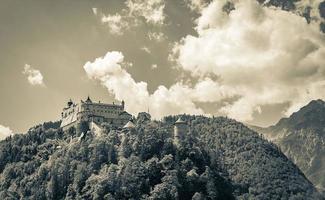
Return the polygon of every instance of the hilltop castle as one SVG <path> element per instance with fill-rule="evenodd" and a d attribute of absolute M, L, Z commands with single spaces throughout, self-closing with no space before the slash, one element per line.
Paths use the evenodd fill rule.
<path fill-rule="evenodd" d="M 95 103 L 88 97 L 85 101 L 81 100 L 80 103 L 74 103 L 72 100 L 68 101 L 67 106 L 63 110 L 61 114 L 62 119 L 61 126 L 62 129 L 65 130 L 69 129 L 71 127 L 76 127 L 77 124 L 83 121 L 89 122 L 93 122 L 99 125 L 104 122 L 108 123 L 116 127 L 122 127 L 130 120 L 132 116 L 124 110 L 125 102 L 123 101 L 119 104 L 108 104 L 97 102 L 99 103 Z"/>

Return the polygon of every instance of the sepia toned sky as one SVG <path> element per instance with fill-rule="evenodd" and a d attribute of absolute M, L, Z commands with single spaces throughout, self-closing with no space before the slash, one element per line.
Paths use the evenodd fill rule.
<path fill-rule="evenodd" d="M 63 0 L 0 0 L 0 139 L 12 133 L 24 132 L 34 125 L 47 121 L 59 120 L 61 111 L 69 99 L 77 101 L 84 99 L 89 95 L 95 101 L 109 102 L 125 100 L 127 111 L 135 115 L 139 112 L 149 110 L 151 115 L 158 119 L 166 115 L 183 113 L 228 116 L 243 122 L 261 126 L 266 126 L 276 123 L 281 117 L 289 115 L 313 99 L 325 98 L 325 39 L 320 27 L 324 26 L 325 4 L 319 0 L 313 1 L 303 0 L 295 2 L 288 0 L 279 1 L 231 0 L 178 0 L 128 0 L 124 1 L 90 0 L 75 1 Z"/>

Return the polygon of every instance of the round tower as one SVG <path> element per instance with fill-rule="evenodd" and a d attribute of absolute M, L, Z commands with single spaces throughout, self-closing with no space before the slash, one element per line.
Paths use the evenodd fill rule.
<path fill-rule="evenodd" d="M 180 118 L 175 122 L 174 129 L 174 144 L 177 146 L 179 146 L 180 142 L 184 139 L 185 135 L 188 131 L 188 128 L 187 123 Z"/>
<path fill-rule="evenodd" d="M 124 110 L 125 104 L 124 100 L 122 100 L 121 105 L 123 110 Z"/>

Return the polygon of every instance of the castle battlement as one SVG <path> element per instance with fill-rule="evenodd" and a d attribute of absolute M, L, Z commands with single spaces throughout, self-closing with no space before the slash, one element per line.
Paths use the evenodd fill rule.
<path fill-rule="evenodd" d="M 111 104 L 101 103 L 102 102 L 95 103 L 88 97 L 85 101 L 81 100 L 80 103 L 74 103 L 71 99 L 67 104 L 67 106 L 63 108 L 61 115 L 62 122 L 61 123 L 61 127 L 65 130 L 73 126 L 75 126 L 79 123 L 83 121 L 89 122 L 93 122 L 99 125 L 104 122 L 111 124 L 118 127 L 122 127 L 129 121 L 132 116 L 124 110 L 125 104 L 123 100 L 120 105 L 115 103 Z"/>

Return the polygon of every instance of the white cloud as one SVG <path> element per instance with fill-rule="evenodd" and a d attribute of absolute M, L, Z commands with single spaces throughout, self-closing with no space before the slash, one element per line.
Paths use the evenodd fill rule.
<path fill-rule="evenodd" d="M 192 11 L 196 11 L 198 12 L 202 10 L 206 5 L 207 7 L 207 3 L 206 0 L 185 0 L 185 3 L 187 3 L 187 5 Z"/>
<path fill-rule="evenodd" d="M 155 69 L 159 67 L 158 66 L 157 64 L 152 64 L 151 67 L 151 69 Z"/>
<path fill-rule="evenodd" d="M 0 125 L 0 140 L 2 140 L 9 136 L 13 134 L 12 130 L 8 127 L 6 127 L 2 125 Z"/>
<path fill-rule="evenodd" d="M 218 85 L 227 89 L 228 95 L 239 96 L 238 100 L 223 107 L 220 111 L 231 117 L 244 121 L 252 120 L 252 114 L 261 110 L 260 105 L 278 103 L 291 102 L 286 114 L 291 113 L 312 99 L 325 98 L 325 88 L 324 84 L 325 74 L 325 45 L 324 34 L 320 33 L 318 24 L 314 23 L 307 24 L 304 18 L 295 14 L 272 7 L 263 7 L 254 0 L 235 1 L 235 9 L 228 14 L 222 10 L 223 6 L 227 1 L 215 0 L 202 10 L 201 16 L 197 20 L 196 28 L 198 36 L 188 35 L 176 44 L 174 57 L 178 62 L 181 69 L 191 72 L 192 76 L 204 78 L 214 73 L 218 78 Z M 215 102 L 221 101 L 217 95 L 212 95 Z"/>
<path fill-rule="evenodd" d="M 43 77 L 40 71 L 36 69 L 33 69 L 30 65 L 26 64 L 25 64 L 23 72 L 23 74 L 27 75 L 28 82 L 32 85 L 34 86 L 35 85 L 45 86 L 44 82 L 43 81 Z"/>
<path fill-rule="evenodd" d="M 164 12 L 165 4 L 164 0 L 128 0 L 126 3 L 127 8 L 128 6 L 129 11 L 129 15 L 135 16 L 138 17 L 143 17 L 146 21 L 148 23 L 156 25 L 160 25 L 164 24 L 165 16 Z"/>
<path fill-rule="evenodd" d="M 140 19 L 144 19 L 145 22 L 152 25 L 159 26 L 163 25 L 166 17 L 164 12 L 165 4 L 164 0 L 128 0 L 125 2 L 126 8 L 122 9 L 120 13 L 112 14 L 114 15 L 108 14 L 110 15 L 101 14 L 101 22 L 108 25 L 110 33 L 116 35 L 121 35 L 127 30 L 132 27 L 136 27 L 142 24 Z M 99 15 L 97 8 L 93 8 L 93 12 L 95 15 Z M 153 36 L 159 37 L 162 36 L 158 34 Z M 156 39 L 162 39 L 158 38 Z"/>
<path fill-rule="evenodd" d="M 109 28 L 110 33 L 116 35 L 121 35 L 123 34 L 125 30 L 129 29 L 129 24 L 126 20 L 125 17 L 119 14 L 114 14 L 116 15 L 103 15 L 101 19 L 102 23 L 107 24 L 107 25 Z"/>
<path fill-rule="evenodd" d="M 177 82 L 169 88 L 161 85 L 150 95 L 147 88 L 147 83 L 142 81 L 136 82 L 124 68 L 124 55 L 120 52 L 112 51 L 114 52 L 109 52 L 103 57 L 99 57 L 92 62 L 88 62 L 83 66 L 89 78 L 100 81 L 102 85 L 106 87 L 114 96 L 118 100 L 125 100 L 127 103 L 125 109 L 133 114 L 150 109 L 150 114 L 156 118 L 160 118 L 166 115 L 171 114 L 191 113 L 192 114 L 205 114 L 203 110 L 195 105 L 196 102 L 210 102 L 216 99 L 222 99 L 231 96 L 226 87 L 222 86 L 208 78 L 202 79 L 192 87 L 181 82 Z"/>
<path fill-rule="evenodd" d="M 98 13 L 98 8 L 94 8 L 96 7 L 92 8 L 92 11 L 94 15 L 97 15 Z"/>
<path fill-rule="evenodd" d="M 145 46 L 140 49 L 146 52 L 146 53 L 151 54 L 151 50 L 147 47 Z"/>
<path fill-rule="evenodd" d="M 147 89 L 147 83 L 143 82 L 136 82 L 126 70 L 122 68 L 124 57 L 121 52 L 112 51 L 114 52 L 109 52 L 103 57 L 96 58 L 94 62 L 88 62 L 83 66 L 89 78 L 95 79 L 100 81 L 110 92 L 114 94 L 116 99 L 120 100 L 125 99 L 128 103 L 127 107 L 130 112 L 135 113 L 141 110 L 147 110 L 148 103 L 148 99 L 149 95 Z"/>
<path fill-rule="evenodd" d="M 295 4 L 297 13 L 301 15 L 309 10 L 310 14 L 311 20 L 312 21 L 316 23 L 318 23 L 322 21 L 324 22 L 325 20 L 320 16 L 319 7 L 320 3 L 324 0 L 302 0 L 295 2 Z"/>
<path fill-rule="evenodd" d="M 148 36 L 149 40 L 160 42 L 161 42 L 166 39 L 165 35 L 161 32 L 150 32 L 152 31 L 148 32 Z"/>

